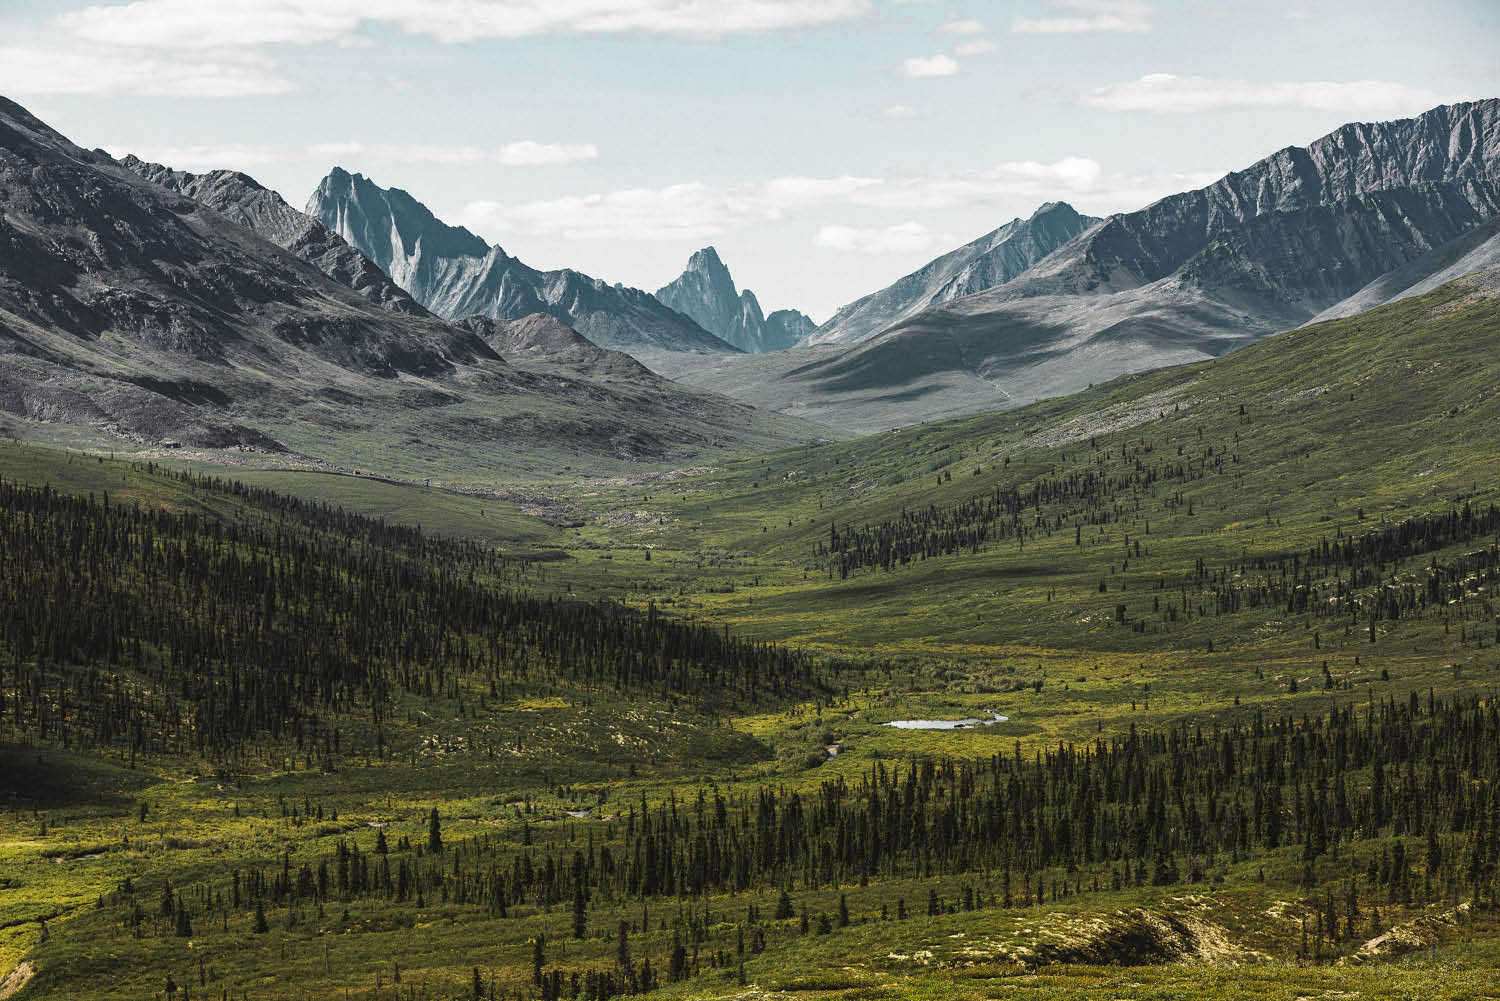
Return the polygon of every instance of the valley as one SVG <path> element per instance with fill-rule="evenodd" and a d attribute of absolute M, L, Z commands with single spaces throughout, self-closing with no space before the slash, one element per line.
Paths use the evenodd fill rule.
<path fill-rule="evenodd" d="M 640 163 L 576 141 L 496 140 L 464 120 L 462 147 L 415 141 L 489 108 L 567 131 L 545 96 L 487 102 L 466 80 L 408 121 L 381 116 L 380 140 L 255 147 L 93 149 L 0 97 L 0 999 L 495 1001 L 670 999 L 1472 999 L 1496 997 L 1500 946 L 1500 100 L 1454 100 L 1409 117 L 1347 124 L 1186 191 L 1069 156 L 925 178 L 844 173 L 642 186 Z M 680 89 L 682 53 L 726 33 L 772 32 L 780 1 L 728 7 L 711 26 L 694 4 L 568 14 L 473 5 L 451 22 L 347 10 L 313 24 L 289 9 L 204 25 L 321 52 L 440 45 L 416 62 L 435 78 L 491 42 L 463 31 L 543 32 L 554 54 L 603 33 L 657 32 L 660 71 Z M 747 251 L 782 225 L 819 251 L 927 261 L 822 314 L 802 311 L 828 292 Z M 1113 33 L 1150 5 L 1057 5 L 1079 17 L 1015 22 L 1012 36 Z M 321 177 L 303 211 L 245 170 L 175 166 L 218 158 Z M 54 18 L 49 31 L 107 16 L 98 52 L 161 10 L 145 1 Z M 988 220 L 971 241 L 897 217 L 936 205 Z M 651 79 L 619 70 L 615 36 L 592 64 L 641 112 Z M 191 79 L 278 72 L 276 60 L 230 57 L 219 43 Z M 663 273 L 642 287 L 593 277 L 597 260 L 650 257 Z M 436 168 L 482 172 L 494 190 L 400 187 Z M 994 48 L 977 19 L 936 27 L 968 61 Z M 740 154 L 683 126 L 672 164 Z M 904 58 L 897 85 L 961 76 L 945 57 Z M 929 111 L 899 103 L 849 119 L 919 129 Z M 799 164 L 827 167 L 772 100 Z M 1039 208 L 992 212 L 1001 177 Z M 351 77 L 395 105 L 414 83 Z M 625 98 L 592 92 L 567 104 L 579 116 Z M 873 225 L 818 224 L 830 207 Z"/>
<path fill-rule="evenodd" d="M 5 669 L 7 773 L 22 778 L 3 817 L 8 875 L 5 960 L 34 962 L 33 989 L 89 998 L 171 977 L 194 993 L 472 996 L 531 996 L 647 989 L 664 997 L 857 996 L 895 986 L 908 997 L 982 996 L 998 987 L 1098 999 L 1129 991 L 1257 991 L 1287 999 L 1313 991 L 1471 997 L 1492 981 L 1491 755 L 1453 761 L 1473 777 L 1462 797 L 1425 782 L 1428 757 L 1450 753 L 1450 726 L 1488 726 L 1500 638 L 1494 594 L 1496 296 L 1493 275 L 1270 340 L 1211 363 L 1135 376 L 1037 406 L 747 458 L 669 476 L 599 477 L 578 487 L 524 486 L 569 507 L 566 515 L 518 516 L 511 503 L 327 474 L 253 473 L 279 494 L 237 492 L 171 471 L 222 471 L 188 459 L 98 458 L 14 443 L 0 447 L 6 489 L 36 483 L 119 510 L 162 510 L 320 538 L 319 515 L 272 499 L 284 495 L 424 524 L 441 536 L 476 538 L 479 519 L 504 518 L 514 562 L 474 565 L 498 587 L 689 624 L 810 656 L 807 691 L 709 686 L 674 671 L 642 683 L 562 671 L 554 658 L 484 667 L 484 627 L 445 625 L 478 647 L 437 686 L 408 673 L 370 706 L 330 704 L 301 738 L 250 733 L 218 752 L 182 754 L 173 743 L 206 729 L 161 721 L 124 740 L 12 664 Z M 1109 754 L 1184 755 L 1204 767 L 1226 740 L 1243 764 L 1174 796 L 1146 854 L 1115 854 L 1136 794 L 1056 792 L 1017 812 L 1032 782 L 1078 782 L 1081 754 L 1108 774 Z M 970 826 L 997 817 L 1049 819 L 973 843 L 978 854 L 923 853 L 922 842 L 846 840 L 867 807 L 916 794 L 925 824 Z M 1328 847 L 1313 847 L 1312 775 L 1272 780 L 1262 768 L 1302 766 L 1337 736 L 1347 758 L 1316 766 L 1316 787 L 1350 797 L 1351 828 L 1329 813 Z M 1288 798 L 1280 835 L 1233 826 L 1237 808 L 1272 790 Z M 1408 816 L 1372 783 L 1371 754 L 1410 807 L 1440 796 L 1441 824 Z M 893 729 L 890 720 L 983 717 L 1006 720 L 958 731 Z M 1058 826 L 1086 801 L 1102 825 L 1081 841 Z M 766 798 L 805 813 L 794 840 Z M 779 829 L 782 848 L 745 855 L 749 842 Z M 1386 726 L 1421 739 L 1413 745 L 1368 736 Z M 477 556 L 423 547 L 436 566 Z M 973 507 L 1016 490 L 1021 506 Z M 102 677 L 155 677 L 120 664 Z M 1352 541 L 1351 555 L 1306 559 Z M 1378 958 L 1392 932 L 1399 963 Z M 435 809 L 444 848 L 429 844 Z M 1189 808 L 1212 824 L 1185 828 Z M 862 532 L 891 542 L 866 551 Z"/>

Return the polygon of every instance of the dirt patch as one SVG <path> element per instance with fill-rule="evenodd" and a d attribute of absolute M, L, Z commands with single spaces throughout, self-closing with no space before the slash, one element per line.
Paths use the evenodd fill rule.
<path fill-rule="evenodd" d="M 646 510 L 627 510 L 609 512 L 598 517 L 598 523 L 609 528 L 626 529 L 641 531 L 654 530 L 659 531 L 663 525 L 663 516 L 659 513 Z"/>
<path fill-rule="evenodd" d="M 22 961 L 0 980 L 0 1001 L 7 1001 L 15 995 L 31 980 L 35 973 L 34 967 L 28 962 Z"/>
<path fill-rule="evenodd" d="M 1183 395 L 1198 381 L 1194 380 L 1174 387 L 1078 416 L 1030 436 L 1019 445 L 1021 449 L 1059 447 L 1087 440 L 1093 437 L 1128 430 L 1171 413 L 1188 409 L 1201 400 Z"/>
<path fill-rule="evenodd" d="M 1440 943 L 1446 931 L 1457 925 L 1470 911 L 1471 905 L 1465 902 L 1454 909 L 1438 914 L 1421 916 L 1413 920 L 1394 926 L 1383 934 L 1367 940 L 1355 954 L 1344 958 L 1341 962 L 1358 963 L 1391 958 L 1434 946 Z"/>
<path fill-rule="evenodd" d="M 716 467 L 700 466 L 635 474 L 590 478 L 585 481 L 586 486 L 597 486 L 608 487 L 653 485 L 691 478 L 714 472 Z"/>
<path fill-rule="evenodd" d="M 1249 956 L 1233 944 L 1226 929 L 1198 918 L 1133 908 L 1108 916 L 1071 918 L 1062 929 L 1049 929 L 1057 933 L 1040 942 L 1029 957 L 1017 957 L 1030 966 L 1066 963 L 1145 965 L 1189 959 L 1201 959 L 1219 962 L 1237 962 Z"/>
<path fill-rule="evenodd" d="M 1031 969 L 1056 964 L 1122 965 L 1129 966 L 1152 965 L 1183 961 L 1199 961 L 1231 966 L 1268 957 L 1234 943 L 1226 928 L 1190 913 L 1129 908 L 1110 913 L 1052 914 L 1027 927 L 1018 928 L 1019 936 L 976 940 L 956 954 L 971 962 L 1009 961 Z"/>
<path fill-rule="evenodd" d="M 1291 394 L 1280 401 L 1283 405 L 1315 398 L 1328 394 L 1328 388 L 1326 384 Z"/>
<path fill-rule="evenodd" d="M 554 526 L 576 527 L 582 524 L 577 508 L 569 502 L 543 494 L 509 490 L 475 491 L 471 495 L 485 497 L 513 505 L 526 515 L 537 518 Z"/>

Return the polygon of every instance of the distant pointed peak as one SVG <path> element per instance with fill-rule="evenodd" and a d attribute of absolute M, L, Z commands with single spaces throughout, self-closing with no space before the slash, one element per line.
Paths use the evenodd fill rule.
<path fill-rule="evenodd" d="M 690 257 L 684 273 L 697 273 L 709 276 L 717 281 L 729 280 L 729 272 L 715 248 L 710 245 L 695 251 Z"/>
<path fill-rule="evenodd" d="M 1030 218 L 1034 219 L 1055 214 L 1060 214 L 1066 216 L 1078 216 L 1077 212 L 1068 202 L 1058 200 L 1044 203 L 1035 210 Z"/>

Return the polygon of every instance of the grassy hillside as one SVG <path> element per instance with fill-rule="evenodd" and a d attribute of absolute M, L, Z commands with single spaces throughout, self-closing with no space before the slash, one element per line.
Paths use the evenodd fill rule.
<path fill-rule="evenodd" d="M 599 659 L 548 654 L 492 675 L 474 658 L 495 633 L 472 622 L 375 671 L 405 682 L 316 713 L 348 735 L 348 747 L 261 734 L 246 754 L 190 752 L 74 726 L 58 729 L 113 683 L 145 695 L 177 660 L 169 633 L 144 661 L 74 662 L 1 643 L 0 971 L 25 958 L 34 974 L 19 997 L 162 996 L 169 975 L 178 997 L 466 997 L 535 997 L 604 995 L 632 985 L 665 997 L 1132 997 L 1488 997 L 1500 968 L 1500 760 L 1495 753 L 1500 497 L 1500 306 L 1491 281 L 1456 285 L 1367 314 L 1292 332 L 1216 361 L 1122 380 L 1030 408 L 658 475 L 508 484 L 488 498 L 361 477 L 236 471 L 235 478 L 517 554 L 556 554 L 476 582 L 515 593 L 620 601 L 640 612 L 811 653 L 820 683 L 758 699 L 704 690 L 666 657 L 632 666 L 647 683 L 605 684 Z M 0 477 L 299 537 L 284 501 L 251 500 L 131 462 L 0 444 Z M 213 620 L 183 591 L 156 591 L 144 572 L 117 585 L 180 609 L 185 621 L 258 621 L 266 602 L 218 584 Z M 424 637 L 451 614 L 421 595 L 467 580 L 441 565 L 377 592 L 428 614 Z M 1007 720 L 955 730 L 893 728 L 891 720 L 972 718 L 987 712 Z M 362 571 L 330 587 L 339 607 L 361 607 Z M 369 880 L 341 876 L 356 849 Z"/>
<path fill-rule="evenodd" d="M 1209 682 L 1220 698 L 1285 698 L 1291 677 L 1318 681 L 1324 659 L 1340 684 L 1361 685 L 1384 671 L 1414 681 L 1494 668 L 1490 592 L 1483 587 L 1448 612 L 1381 623 L 1371 646 L 1364 612 L 1349 633 L 1323 609 L 1289 616 L 1284 606 L 1197 615 L 1219 587 L 1246 586 L 1281 574 L 1245 565 L 1247 560 L 1289 558 L 1315 545 L 1375 533 L 1410 518 L 1500 502 L 1500 453 L 1492 432 L 1500 418 L 1500 300 L 1457 284 L 1368 314 L 1294 331 L 1209 363 L 1129 378 L 1021 411 L 970 418 L 734 463 L 707 477 L 597 497 L 592 525 L 579 532 L 575 581 L 598 579 L 769 639 L 951 664 L 982 678 L 1011 671 L 1067 682 L 1082 714 L 1126 702 L 1148 681 L 1160 693 L 1152 708 L 1181 712 Z M 1029 499 L 1035 486 L 1087 474 L 1122 484 L 1093 504 L 1069 498 L 1026 507 L 1024 540 L 1012 535 L 885 569 L 861 565 L 843 579 L 826 550 L 831 533 L 899 523 L 903 512 L 955 512 L 972 499 L 1014 489 Z M 1382 567 L 1382 587 L 1420 575 L 1420 565 L 1481 546 L 1471 540 Z M 1167 616 L 1200 563 L 1213 575 L 1226 569 L 1233 579 L 1191 582 L 1192 615 Z"/>

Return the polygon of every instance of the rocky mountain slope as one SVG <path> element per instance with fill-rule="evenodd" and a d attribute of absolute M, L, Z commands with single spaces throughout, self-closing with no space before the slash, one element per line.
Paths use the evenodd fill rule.
<path fill-rule="evenodd" d="M 546 313 L 535 313 L 516 320 L 502 320 L 476 315 L 455 321 L 455 325 L 473 333 L 513 364 L 554 369 L 602 378 L 619 378 L 633 380 L 643 384 L 660 384 L 666 382 L 627 353 L 599 347 L 555 317 Z"/>
<path fill-rule="evenodd" d="M 1439 107 L 1411 120 L 1344 126 L 1305 148 L 1288 147 L 1203 189 L 1170 196 L 1138 211 L 1120 214 L 1089 227 L 1004 284 L 927 307 L 861 343 L 834 352 L 801 349 L 778 361 L 775 375 L 751 371 L 757 360 L 717 360 L 696 366 L 681 362 L 658 370 L 768 406 L 856 428 L 879 428 L 1068 393 L 1125 373 L 1212 357 L 1280 330 L 1295 328 L 1367 289 L 1349 308 L 1369 308 L 1408 288 L 1485 260 L 1486 227 L 1500 216 L 1500 100 Z M 1372 284 L 1389 274 L 1391 288 Z"/>
<path fill-rule="evenodd" d="M 607 469 L 688 461 L 804 440 L 817 429 L 658 379 L 599 377 L 503 360 L 480 329 L 443 322 L 383 283 L 368 261 L 284 211 L 285 204 L 247 178 L 219 173 L 194 180 L 118 163 L 102 152 L 83 150 L 10 101 L 0 100 L 0 411 L 25 420 L 7 432 L 46 439 L 60 424 L 82 428 L 69 439 L 106 447 L 236 449 L 259 453 L 262 461 L 319 467 L 377 469 L 396 475 L 479 483 L 503 471 L 552 471 L 564 464 Z M 235 220 L 270 230 L 361 290 L 357 291 Z M 185 192 L 226 205 L 227 216 Z M 165 188 L 142 174 L 162 176 Z"/>
<path fill-rule="evenodd" d="M 930 307 L 1000 285 L 1020 275 L 1051 252 L 1101 220 L 1079 214 L 1065 202 L 1043 204 L 1026 220 L 1018 218 L 932 261 L 889 286 L 846 305 L 807 338 L 809 344 L 860 342 Z"/>
<path fill-rule="evenodd" d="M 1456 278 L 1500 266 L 1500 218 L 1496 218 L 1466 233 L 1407 264 L 1382 275 L 1352 295 L 1321 312 L 1312 322 L 1352 315 L 1394 301 L 1427 292 Z"/>
<path fill-rule="evenodd" d="M 351 288 L 382 307 L 405 315 L 428 316 L 429 312 L 366 257 L 316 219 L 288 205 L 279 194 L 260 185 L 256 180 L 238 171 L 216 170 L 196 175 L 127 155 L 119 163 L 160 187 L 176 191 L 203 204 L 314 265 L 336 281 Z"/>
<path fill-rule="evenodd" d="M 681 276 L 654 293 L 662 303 L 690 317 L 706 329 L 745 352 L 760 353 L 788 348 L 802 340 L 816 326 L 811 319 L 798 311 L 789 309 L 777 310 L 766 316 L 753 292 L 749 289 L 737 290 L 730 273 L 713 246 L 694 252 Z"/>
<path fill-rule="evenodd" d="M 647 348 L 703 353 L 730 352 L 738 350 L 644 291 L 606 283 L 573 270 L 538 271 L 461 227 L 448 226 L 404 190 L 382 188 L 360 174 L 336 168 L 321 181 L 305 210 L 364 254 L 427 309 L 449 320 L 478 314 L 500 320 L 519 319 L 539 312 L 552 314 L 601 347 L 628 350 Z"/>

